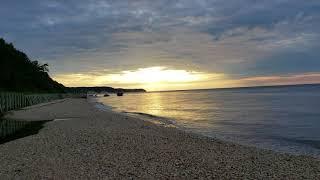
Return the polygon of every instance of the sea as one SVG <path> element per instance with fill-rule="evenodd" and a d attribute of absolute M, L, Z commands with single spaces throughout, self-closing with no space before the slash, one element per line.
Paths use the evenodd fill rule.
<path fill-rule="evenodd" d="M 287 153 L 320 157 L 320 85 L 298 85 L 293 86 L 256 87 L 248 88 L 218 89 L 196 90 L 161 92 L 135 93 L 128 93 L 121 97 L 114 95 L 107 97 L 97 97 L 96 100 L 99 104 L 103 104 L 104 108 L 134 116 L 165 126 L 173 126 L 182 130 L 210 137 L 245 145 Z"/>

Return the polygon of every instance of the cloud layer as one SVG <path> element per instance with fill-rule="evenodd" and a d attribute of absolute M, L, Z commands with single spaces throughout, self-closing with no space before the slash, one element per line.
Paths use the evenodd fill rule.
<path fill-rule="evenodd" d="M 68 1 L 48 0 L 39 1 L 33 0 L 23 3 L 17 0 L 3 2 L 0 8 L 0 35 L 26 52 L 33 58 L 50 64 L 53 76 L 76 74 L 101 73 L 111 74 L 127 70 L 157 66 L 207 73 L 215 73 L 226 74 L 233 80 L 248 78 L 268 76 L 289 76 L 296 74 L 316 73 L 320 71 L 320 42 L 320 1 L 316 0 L 303 1 L 299 0 L 231 0 L 227 1 L 219 0 L 122 0 L 118 1 L 108 0 L 72 0 Z"/>

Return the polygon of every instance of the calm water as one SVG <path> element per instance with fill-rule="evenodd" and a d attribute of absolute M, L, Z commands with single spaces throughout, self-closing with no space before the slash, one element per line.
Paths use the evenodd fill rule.
<path fill-rule="evenodd" d="M 158 123 L 171 124 L 179 128 L 208 136 L 262 148 L 271 149 L 282 152 L 289 152 L 297 154 L 307 154 L 320 157 L 320 86 L 297 86 L 295 87 L 251 88 L 247 89 L 211 90 L 205 90 L 185 91 L 126 94 L 122 97 L 118 97 L 113 95 L 109 97 L 100 97 L 97 100 L 107 106 L 113 108 L 113 110 L 130 113 Z"/>

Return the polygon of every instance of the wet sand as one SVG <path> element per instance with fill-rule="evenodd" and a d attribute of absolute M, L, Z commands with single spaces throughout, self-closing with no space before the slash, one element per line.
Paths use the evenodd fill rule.
<path fill-rule="evenodd" d="M 102 111 L 96 108 L 85 99 L 66 99 L 56 102 L 32 107 L 9 114 L 6 118 L 17 119 L 22 119 L 30 121 L 49 120 L 57 120 L 46 123 L 40 133 L 11 141 L 0 145 L 0 179 L 126 179 L 211 179 L 215 178 L 224 179 L 320 179 L 320 160 L 310 157 L 288 155 L 234 144 L 183 132 L 174 128 L 163 127 L 132 117 L 109 111 Z"/>

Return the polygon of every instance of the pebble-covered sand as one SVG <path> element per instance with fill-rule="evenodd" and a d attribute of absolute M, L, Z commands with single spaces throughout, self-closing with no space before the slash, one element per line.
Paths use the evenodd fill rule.
<path fill-rule="evenodd" d="M 161 127 L 157 125 L 117 113 L 98 110 L 85 99 L 68 99 L 56 102 L 34 107 L 9 114 L 9 118 L 32 120 L 57 120 L 45 124 L 38 134 L 11 141 L 0 145 L 0 179 L 137 179 L 320 179 L 320 160 L 309 157 L 286 155 L 211 139 L 186 133 L 174 128 Z"/>

